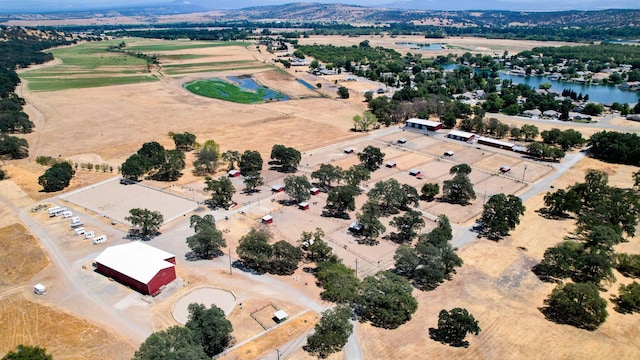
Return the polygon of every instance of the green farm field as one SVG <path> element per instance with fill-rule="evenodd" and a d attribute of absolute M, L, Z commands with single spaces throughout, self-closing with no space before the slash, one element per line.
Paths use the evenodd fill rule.
<path fill-rule="evenodd" d="M 234 57 L 215 56 L 205 53 L 209 48 L 235 48 L 237 52 L 246 51 L 247 42 L 213 42 L 180 40 L 159 42 L 152 40 L 134 38 L 123 40 L 127 44 L 122 50 L 157 56 L 160 64 L 149 66 L 146 60 L 123 52 L 107 52 L 108 47 L 122 43 L 122 40 L 83 43 L 75 46 L 58 48 L 51 51 L 58 63 L 57 64 L 24 71 L 21 76 L 26 82 L 28 89 L 32 91 L 57 91 L 78 88 L 88 88 L 149 82 L 156 81 L 163 76 L 177 76 L 204 72 L 259 67 L 265 65 L 256 61 Z"/>

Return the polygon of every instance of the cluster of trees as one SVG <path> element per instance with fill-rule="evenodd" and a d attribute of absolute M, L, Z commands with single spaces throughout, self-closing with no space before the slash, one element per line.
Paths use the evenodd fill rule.
<path fill-rule="evenodd" d="M 303 253 L 301 249 L 288 243 L 287 241 L 281 240 L 271 245 L 272 235 L 264 229 L 253 229 L 242 237 L 236 250 L 242 265 L 258 273 L 269 273 L 281 275 L 290 275 L 298 268 L 298 264 L 303 257 Z"/>
<path fill-rule="evenodd" d="M 153 333 L 142 343 L 134 355 L 133 360 L 145 360 L 168 359 L 172 360 L 189 359 L 206 360 L 222 352 L 232 341 L 231 334 L 233 330 L 232 324 L 226 318 L 223 310 L 214 305 L 208 309 L 202 304 L 193 303 L 188 306 L 189 316 L 185 326 L 172 326 L 165 330 Z"/>
<path fill-rule="evenodd" d="M 120 170 L 124 178 L 136 181 L 142 176 L 146 174 L 153 180 L 166 181 L 175 181 L 182 175 L 181 171 L 185 168 L 185 156 L 183 152 L 177 149 L 167 150 L 160 144 L 154 141 L 143 144 L 141 148 L 134 154 L 129 157 L 121 166 Z"/>
<path fill-rule="evenodd" d="M 70 163 L 66 161 L 53 163 L 50 168 L 45 171 L 45 173 L 38 178 L 38 182 L 43 188 L 43 192 L 53 192 L 62 190 L 68 186 L 75 172 Z"/>
<path fill-rule="evenodd" d="M 599 288 L 615 280 L 612 269 L 616 264 L 615 245 L 627 241 L 624 236 L 634 237 L 640 213 L 640 196 L 634 191 L 608 186 L 608 175 L 604 171 L 590 170 L 585 177 L 585 181 L 545 195 L 545 214 L 557 217 L 566 217 L 569 212 L 576 216 L 576 224 L 575 237 L 546 250 L 542 261 L 532 269 L 542 280 L 560 283 L 545 302 L 547 306 L 543 312 L 550 320 L 592 330 L 604 322 L 607 316 L 606 301 L 599 296 Z M 624 306 L 633 308 L 629 301 L 633 302 L 635 286 L 620 288 L 620 295 L 616 302 Z M 621 267 L 632 264 L 627 256 L 622 255 L 618 257 Z M 562 280 L 571 278 L 573 283 L 562 284 Z"/>
<path fill-rule="evenodd" d="M 132 224 L 131 235 L 145 239 L 158 234 L 158 231 L 164 220 L 162 213 L 144 208 L 134 208 L 129 210 L 129 216 L 124 218 Z"/>
<path fill-rule="evenodd" d="M 581 133 L 572 129 L 569 129 L 562 131 L 554 127 L 553 129 L 544 131 L 540 134 L 544 142 L 533 142 L 527 147 L 528 155 L 543 160 L 557 161 L 565 157 L 567 151 L 575 147 L 582 146 L 586 142 Z M 528 125 L 523 125 L 524 127 Z"/>
<path fill-rule="evenodd" d="M 194 229 L 195 234 L 186 239 L 186 243 L 196 256 L 202 259 L 209 259 L 221 253 L 221 248 L 226 247 L 226 242 L 221 231 L 216 228 L 215 219 L 212 215 L 206 215 L 203 217 L 196 215 L 192 215 L 190 219 L 190 227 Z"/>
<path fill-rule="evenodd" d="M 0 36 L 3 40 L 0 44 L 0 52 L 3 56 L 0 60 L 0 156 L 12 159 L 20 159 L 28 157 L 28 144 L 26 140 L 9 134 L 18 133 L 26 134 L 33 132 L 34 124 L 23 110 L 25 103 L 24 99 L 15 94 L 15 88 L 21 82 L 15 70 L 19 68 L 24 68 L 34 64 L 40 64 L 52 60 L 53 56 L 49 53 L 43 53 L 42 50 L 55 46 L 71 44 L 66 38 L 64 34 L 53 31 L 47 32 L 33 31 L 18 27 L 2 27 L 0 29 Z"/>
<path fill-rule="evenodd" d="M 277 144 L 273 146 L 270 155 L 272 162 L 269 164 L 277 165 L 279 171 L 288 172 L 295 172 L 301 160 L 301 153 L 294 148 L 285 146 L 283 145 Z"/>
<path fill-rule="evenodd" d="M 382 67 L 389 68 L 398 67 L 395 72 L 400 72 L 404 69 L 401 54 L 392 49 L 370 46 L 368 40 L 364 40 L 357 47 L 353 47 L 328 45 L 297 45 L 296 48 L 306 56 L 310 56 L 318 60 L 331 65 L 336 68 L 344 67 L 347 71 L 351 71 L 354 65 L 369 65 L 372 67 Z"/>
<path fill-rule="evenodd" d="M 331 248 L 324 239 L 325 233 L 319 228 L 314 232 L 303 232 L 300 240 L 306 262 L 316 262 L 315 274 L 318 285 L 324 289 L 320 295 L 323 300 L 341 304 L 332 310 L 323 314 L 323 318 L 315 329 L 315 334 L 310 337 L 304 349 L 314 355 L 324 358 L 343 347 L 352 331 L 352 327 L 349 320 L 354 312 L 362 321 L 369 321 L 375 326 L 391 329 L 398 327 L 411 319 L 412 315 L 417 309 L 417 302 L 410 292 L 412 288 L 407 280 L 402 277 L 387 271 L 382 271 L 366 277 L 360 282 L 354 270 L 348 267 L 333 253 Z"/>
<path fill-rule="evenodd" d="M 421 290 L 433 290 L 446 280 L 450 280 L 452 274 L 456 273 L 455 268 L 462 266 L 463 262 L 455 253 L 456 249 L 451 246 L 449 242 L 452 238 L 452 229 L 448 218 L 444 215 L 440 215 L 437 223 L 437 227 L 427 234 L 420 235 L 418 241 L 415 246 L 405 244 L 398 247 L 394 255 L 395 265 L 394 272 L 410 280 L 415 287 Z"/>
<path fill-rule="evenodd" d="M 2 360 L 53 360 L 52 355 L 46 353 L 46 349 L 38 346 L 33 346 L 19 344 L 15 350 L 10 351 L 0 359 Z"/>
<path fill-rule="evenodd" d="M 591 135 L 588 143 L 591 147 L 589 151 L 592 156 L 601 160 L 608 162 L 625 164 L 637 166 L 640 165 L 640 137 L 634 133 L 630 133 L 602 131 Z"/>

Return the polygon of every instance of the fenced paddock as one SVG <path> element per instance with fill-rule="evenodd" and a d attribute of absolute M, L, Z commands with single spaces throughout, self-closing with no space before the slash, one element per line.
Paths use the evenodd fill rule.
<path fill-rule="evenodd" d="M 145 208 L 154 211 L 158 211 L 163 214 L 165 224 L 199 207 L 195 201 L 157 189 L 138 184 L 126 185 L 120 184 L 118 179 L 113 179 L 61 196 L 61 198 L 72 203 L 121 223 L 130 224 L 125 218 L 129 215 L 129 210 L 133 208 Z"/>

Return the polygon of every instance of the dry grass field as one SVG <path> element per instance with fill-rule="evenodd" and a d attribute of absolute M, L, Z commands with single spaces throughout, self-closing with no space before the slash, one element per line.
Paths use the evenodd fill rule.
<path fill-rule="evenodd" d="M 36 240 L 19 222 L 11 225 L 0 228 L 0 292 L 9 287 L 23 284 L 47 266 L 49 262 Z"/>
<path fill-rule="evenodd" d="M 367 324 L 358 324 L 358 337 L 363 350 L 364 358 L 417 359 L 427 352 L 431 358 L 482 359 L 508 358 L 513 359 L 631 359 L 640 357 L 640 314 L 623 315 L 614 311 L 612 303 L 608 301 L 609 318 L 598 330 L 591 332 L 547 321 L 538 309 L 555 285 L 540 282 L 530 269 L 542 259 L 545 249 L 559 242 L 574 229 L 574 220 L 547 220 L 535 211 L 543 207 L 543 193 L 526 202 L 527 211 L 515 231 L 508 237 L 498 243 L 482 239 L 462 248 L 458 253 L 465 262 L 453 279 L 431 292 L 413 291 L 420 304 L 417 312 L 410 322 L 393 331 L 374 328 Z M 468 349 L 452 348 L 429 339 L 427 328 L 437 326 L 437 316 L 440 309 L 467 308 L 479 322 L 482 331 L 478 337 L 468 336 L 471 345 Z M 631 166 L 613 165 L 587 158 L 553 183 L 555 188 L 561 188 L 583 180 L 587 169 L 596 168 L 607 171 L 612 185 L 627 187 L 631 186 L 631 173 L 637 169 Z M 632 253 L 640 253 L 640 235 L 619 246 L 615 250 Z M 617 281 L 600 294 L 605 299 L 617 294 L 619 284 L 631 281 L 616 272 Z"/>
<path fill-rule="evenodd" d="M 37 301 L 33 299 L 34 295 L 27 296 L 23 293 L 16 293 L 11 295 L 0 297 L 0 327 L 0 355 L 12 350 L 19 344 L 32 345 L 38 345 L 45 348 L 56 359 L 80 360 L 89 359 L 131 359 L 136 347 L 118 334 L 107 331 L 73 315 Z"/>
<path fill-rule="evenodd" d="M 389 135 L 370 140 L 349 131 L 352 117 L 366 108 L 357 95 L 346 101 L 336 100 L 328 81 L 311 75 L 281 70 L 269 65 L 269 57 L 254 46 L 238 45 L 187 48 L 184 44 L 131 39 L 131 46 L 161 55 L 161 65 L 149 74 L 155 81 L 119 85 L 48 91 L 30 91 L 28 79 L 21 95 L 30 103 L 25 109 L 36 124 L 36 132 L 27 135 L 32 160 L 11 161 L 3 166 L 11 178 L 0 183 L 0 195 L 19 208 L 51 196 L 41 192 L 36 178 L 46 169 L 32 161 L 38 155 L 58 156 L 77 162 L 107 163 L 115 167 L 147 141 L 158 141 L 166 147 L 174 147 L 168 132 L 193 132 L 200 142 L 214 138 L 224 150 L 258 149 L 266 160 L 273 144 L 285 144 L 304 152 L 301 170 L 307 175 L 325 161 L 345 168 L 358 162 L 356 155 L 345 155 L 342 149 L 351 145 L 360 149 L 367 145 L 380 146 L 387 155 L 386 161 L 398 162 L 397 169 L 382 169 L 375 173 L 372 182 L 392 178 L 416 186 L 428 181 L 441 182 L 449 178 L 448 171 L 453 163 L 470 163 L 477 171 L 471 173 L 478 197 L 472 206 L 463 207 L 440 203 L 421 203 L 421 209 L 431 214 L 447 213 L 455 223 L 468 223 L 481 211 L 482 197 L 500 191 L 518 193 L 525 185 L 518 181 L 527 163 L 526 182 L 533 182 L 549 175 L 549 167 L 493 151 L 488 157 L 482 151 L 457 142 L 444 141 L 408 132 Z M 526 202 L 527 212 L 513 235 L 498 243 L 480 238 L 459 250 L 465 264 L 451 280 L 432 292 L 413 291 L 421 304 L 413 320 L 394 331 L 378 329 L 362 323 L 356 326 L 364 359 L 419 359 L 427 354 L 435 358 L 491 359 L 566 358 L 640 358 L 640 315 L 620 315 L 609 306 L 609 319 L 598 331 L 588 332 L 548 322 L 537 309 L 554 286 L 540 282 L 530 270 L 542 257 L 543 252 L 574 228 L 571 220 L 559 221 L 544 219 L 534 211 L 542 206 L 542 193 Z M 241 304 L 228 315 L 233 324 L 236 343 L 260 336 L 225 355 L 227 359 L 254 359 L 310 331 L 319 315 L 311 310 L 261 336 L 262 329 L 248 313 L 272 301 L 291 315 L 303 313 L 305 307 L 263 284 L 258 286 L 248 277 L 227 276 L 218 267 L 213 270 L 206 265 L 180 263 L 179 272 L 187 285 L 148 310 L 155 331 L 177 324 L 169 313 L 173 301 L 196 285 L 209 285 L 233 291 Z M 0 324 L 11 324 L 0 329 L 0 354 L 21 342 L 45 346 L 57 359 L 130 358 L 138 344 L 129 344 L 120 334 L 110 333 L 74 316 L 34 300 L 26 293 L 3 294 L 0 286 Z M 239 238 L 268 212 L 274 216 L 274 236 L 295 243 L 301 232 L 323 227 L 331 239 L 330 245 L 349 267 L 358 259 L 360 276 L 391 267 L 395 245 L 384 240 L 376 247 L 357 244 L 345 229 L 349 221 L 319 217 L 326 193 L 310 200 L 319 202 L 306 211 L 265 200 L 219 224 L 231 248 L 236 248 Z M 197 96 L 184 89 L 183 84 L 192 80 L 250 74 L 260 83 L 288 94 L 293 100 L 260 104 L 244 105 Z M 28 280 L 47 264 L 33 237 L 15 225 L 1 229 L 0 265 L 9 264 L 3 271 L 17 280 L 6 280 L 7 286 Z M 428 328 L 436 325 L 439 310 L 465 306 L 480 321 L 481 335 L 470 339 L 470 349 L 450 348 L 428 339 Z M 541 45 L 560 45 L 539 42 L 451 38 L 444 41 L 452 47 L 441 53 L 470 51 L 488 54 L 519 51 Z M 588 167 L 607 170 L 612 184 L 630 187 L 632 168 L 585 159 L 553 184 L 557 189 L 581 180 Z M 91 246 L 74 240 L 67 226 L 36 213 L 33 217 L 55 237 L 64 252 L 78 259 L 87 255 Z M 311 37 L 300 42 L 352 45 L 366 39 L 374 46 L 386 46 L 408 51 L 396 42 L 427 42 L 421 37 Z M 203 180 L 192 175 L 188 167 L 175 187 L 168 190 L 186 197 L 202 196 Z M 313 276 L 298 269 L 302 282 L 288 277 L 273 277 L 316 300 L 319 295 Z M 108 179 L 116 174 L 78 170 L 69 191 Z M 241 205 L 270 196 L 269 186 L 282 181 L 281 173 L 265 171 L 267 183 L 260 194 L 235 196 Z M 1 225 L 12 225 L 15 221 L 14 210 L 0 205 Z M 57 64 L 70 78 L 87 79 L 87 74 Z M 638 238 L 618 248 L 631 253 L 640 253 Z M 294 80 L 298 77 L 323 86 L 321 91 L 310 90 Z M 129 68 L 119 65 L 100 75 L 119 77 Z M 427 177 L 421 180 L 406 174 L 410 168 L 421 167 Z M 511 165 L 513 174 L 505 176 L 494 175 L 500 165 Z M 618 280 L 603 297 L 617 294 L 618 283 L 629 282 L 617 273 Z M 44 262 L 35 264 L 25 261 L 39 252 Z M 31 245 L 17 248 L 14 238 L 29 240 Z M 600 130 L 595 126 L 579 128 L 587 135 Z M 456 152 L 452 159 L 439 159 L 447 149 Z M 310 358 L 299 349 L 288 358 Z M 568 128 L 554 124 L 538 125 L 541 131 L 553 127 Z M 395 143 L 400 135 L 409 141 L 401 147 Z M 500 120 L 513 124 L 523 122 L 504 117 Z M 425 56 L 436 56 L 439 52 L 425 51 Z M 435 225 L 429 220 L 425 232 Z M 175 221 L 167 230 L 179 228 Z M 287 196 L 277 195 L 271 199 L 280 200 Z M 147 182 L 158 187 L 167 185 Z M 188 165 L 193 155 L 187 154 Z"/>

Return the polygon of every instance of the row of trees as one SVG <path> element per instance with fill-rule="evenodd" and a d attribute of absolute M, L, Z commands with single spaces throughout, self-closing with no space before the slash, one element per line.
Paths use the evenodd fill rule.
<path fill-rule="evenodd" d="M 129 157 L 121 166 L 121 172 L 124 178 L 136 181 L 142 176 L 146 174 L 152 179 L 162 181 L 175 181 L 182 175 L 181 171 L 185 168 L 185 157 L 184 153 L 177 149 L 167 150 L 160 144 L 154 141 L 143 144 L 141 148 L 134 154 Z"/>

